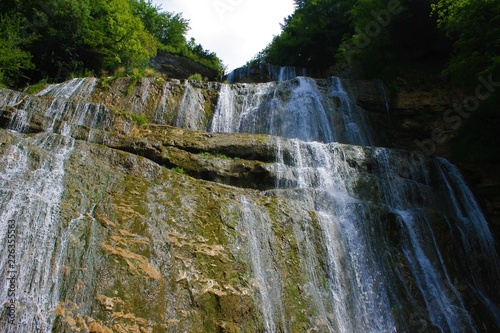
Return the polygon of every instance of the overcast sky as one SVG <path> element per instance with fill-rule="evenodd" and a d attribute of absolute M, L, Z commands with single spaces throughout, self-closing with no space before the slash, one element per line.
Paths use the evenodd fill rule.
<path fill-rule="evenodd" d="M 216 53 L 222 60 L 229 70 L 242 66 L 268 44 L 272 41 L 272 37 L 280 33 L 280 23 L 284 23 L 284 18 L 294 12 L 294 0 L 152 0 L 155 4 L 160 5 L 163 11 L 182 13 L 183 18 L 188 19 L 191 29 L 188 33 L 188 38 L 193 37 L 206 49 Z"/>

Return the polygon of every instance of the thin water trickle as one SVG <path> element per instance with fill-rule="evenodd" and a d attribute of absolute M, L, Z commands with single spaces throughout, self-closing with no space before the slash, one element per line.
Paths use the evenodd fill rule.
<path fill-rule="evenodd" d="M 381 81 L 379 81 L 379 84 L 381 93 L 384 103 L 386 113 L 386 117 L 390 122 L 390 109 L 389 102 L 385 87 L 384 83 Z"/>
<path fill-rule="evenodd" d="M 204 99 L 200 88 L 193 87 L 190 82 L 186 79 L 185 86 L 185 91 L 181 102 L 179 108 L 176 121 L 175 126 L 195 130 L 203 130 L 204 128 L 205 113 L 204 106 L 205 108 Z"/>
<path fill-rule="evenodd" d="M 51 134 L 40 134 L 31 138 L 18 138 L 16 143 L 9 146 L 6 155 L 8 159 L 2 166 L 0 174 L 0 221 L 14 221 L 16 228 L 15 251 L 15 266 L 12 270 L 7 263 L 7 232 L 5 223 L 1 224 L 0 250 L 4 253 L 0 256 L 1 278 L 4 282 L 12 271 L 16 271 L 16 293 L 17 309 L 15 327 L 10 326 L 13 332 L 51 332 L 55 316 L 54 311 L 59 303 L 60 267 L 62 253 L 59 246 L 61 242 L 62 224 L 60 220 L 60 202 L 64 187 L 64 164 L 73 150 L 75 141 L 67 137 Z M 8 303 L 7 283 L 1 285 L 0 304 Z M 36 150 L 38 158 L 33 155 Z"/>
<path fill-rule="evenodd" d="M 493 321 L 500 322 L 500 313 L 486 291 L 498 287 L 500 267 L 493 238 L 480 208 L 456 167 L 444 159 L 431 160 L 401 151 L 369 147 L 375 144 L 364 110 L 356 105 L 348 82 L 335 77 L 322 81 L 296 76 L 296 69 L 281 69 L 275 73 L 280 81 L 260 84 L 221 84 L 216 110 L 207 126 L 202 89 L 187 82 L 174 124 L 180 127 L 231 133 L 243 132 L 273 134 L 277 149 L 273 172 L 276 179 L 276 190 L 235 196 L 238 220 L 235 226 L 238 248 L 248 264 L 248 281 L 264 332 L 292 332 L 297 313 L 290 311 L 290 278 L 279 255 L 286 246 L 295 251 L 300 288 L 301 311 L 310 330 L 345 333 L 371 332 L 376 333 L 413 332 L 421 330 L 411 318 L 423 318 L 424 328 L 448 333 L 477 332 L 482 330 L 473 304 L 481 304 Z M 75 148 L 75 141 L 70 137 L 75 126 L 91 127 L 89 135 L 110 124 L 110 109 L 75 98 L 88 98 L 96 83 L 90 79 L 76 79 L 63 84 L 51 86 L 40 93 L 53 98 L 35 100 L 1 89 L 0 102 L 15 109 L 9 128 L 13 137 L 0 146 L 5 157 L 0 163 L 0 219 L 16 221 L 18 228 L 16 253 L 18 260 L 19 309 L 16 332 L 51 331 L 59 298 L 62 257 L 67 235 L 60 220 L 61 198 L 64 190 L 65 164 Z M 284 204 L 281 224 L 290 224 L 291 235 L 277 233 L 277 219 L 252 197 L 263 194 L 275 196 Z M 24 135 L 33 112 L 44 117 L 43 134 Z M 1 278 L 6 279 L 6 224 L 0 224 Z M 166 84 L 156 117 L 163 119 L 168 101 Z M 146 84 L 142 86 L 141 102 L 146 104 L 151 88 Z M 0 288 L 0 305 L 7 302 L 7 283 Z"/>
<path fill-rule="evenodd" d="M 98 79 L 91 77 L 93 78 L 76 78 L 62 83 L 49 85 L 44 89 L 36 94 L 38 96 L 48 96 L 56 98 L 88 100 L 97 85 Z"/>
<path fill-rule="evenodd" d="M 313 79 L 300 77 L 285 82 L 261 85 L 223 85 L 211 129 L 216 132 L 233 132 L 266 133 L 293 140 L 277 139 L 276 185 L 282 195 L 293 203 L 300 190 L 301 200 L 315 214 L 326 255 L 328 286 L 323 285 L 311 257 L 317 255 L 305 239 L 311 235 L 300 220 L 294 230 L 295 237 L 302 240 L 299 250 L 302 268 L 309 278 L 307 290 L 327 332 L 411 332 L 418 328 L 406 317 L 404 307 L 422 302 L 428 318 L 427 327 L 433 326 L 443 332 L 476 332 L 477 328 L 460 293 L 455 287 L 440 248 L 441 244 L 427 213 L 447 206 L 462 223 L 476 234 L 454 240 L 467 252 L 470 237 L 477 238 L 482 251 L 498 263 L 489 229 L 471 193 L 449 163 L 438 160 L 438 174 L 447 191 L 444 199 L 437 200 L 436 185 L 431 183 L 430 169 L 423 158 L 382 148 L 372 149 L 369 157 L 363 147 L 375 145 L 364 111 L 354 103 L 348 84 L 335 77 L 328 80 L 326 91 L 319 88 Z M 267 269 L 261 260 L 261 255 L 272 256 L 272 249 L 256 249 L 251 243 L 265 242 L 266 235 L 248 234 L 248 250 L 254 258 L 252 264 L 254 278 L 265 284 L 262 273 Z M 259 298 L 266 321 L 266 332 L 277 332 L 278 328 L 274 326 L 278 319 L 275 300 L 271 300 L 262 289 Z M 252 212 L 253 228 L 257 230 L 267 219 L 256 210 Z M 388 238 L 390 234 L 398 233 L 402 243 L 398 248 L 391 248 L 394 239 Z M 376 231 L 384 229 L 389 217 L 395 219 L 391 233 Z M 415 284 L 418 288 L 418 296 L 409 292 Z M 241 206 L 248 210 L 248 202 L 242 199 Z M 338 145 L 336 141 L 358 146 Z M 399 261 L 393 261 L 399 250 Z M 364 161 L 370 166 L 363 170 Z M 446 225 L 447 217 L 440 217 Z M 471 280 L 482 280 L 478 275 Z"/>
<path fill-rule="evenodd" d="M 260 300 L 260 307 L 263 313 L 266 332 L 288 332 L 287 324 L 285 317 L 283 298 L 281 293 L 282 287 L 281 283 L 282 279 L 274 263 L 271 245 L 273 242 L 273 235 L 271 223 L 271 219 L 267 215 L 263 213 L 260 207 L 246 197 L 239 198 L 240 203 L 241 217 L 239 228 L 240 233 L 245 237 L 248 249 L 248 253 L 251 264 L 251 273 L 253 280 L 251 283 L 259 296 Z"/>

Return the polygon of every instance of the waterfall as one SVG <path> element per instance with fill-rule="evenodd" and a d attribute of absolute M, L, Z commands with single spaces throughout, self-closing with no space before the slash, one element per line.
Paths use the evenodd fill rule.
<path fill-rule="evenodd" d="M 95 308 L 102 306 L 90 297 L 73 306 L 88 320 L 112 326 L 113 320 L 134 318 L 144 327 L 162 327 L 163 321 L 150 325 L 147 310 L 128 310 L 132 302 L 121 292 L 137 285 L 124 286 L 118 276 L 128 271 L 134 283 L 147 284 L 140 302 L 151 302 L 149 290 L 182 298 L 167 305 L 170 312 L 159 315 L 170 331 L 189 331 L 191 318 L 199 322 L 191 327 L 277 332 L 394 333 L 432 332 L 453 333 L 483 332 L 500 322 L 498 303 L 500 269 L 495 244 L 482 211 L 457 168 L 444 158 L 432 159 L 405 151 L 377 147 L 365 111 L 357 105 L 348 81 L 339 78 L 317 79 L 297 75 L 301 70 L 262 67 L 278 80 L 257 84 L 166 83 L 161 88 L 148 81 L 136 89 L 143 95 L 126 97 L 134 111 L 146 106 L 154 95 L 152 118 L 184 128 L 229 133 L 269 134 L 273 136 L 237 136 L 245 140 L 265 140 L 266 158 L 236 160 L 215 150 L 234 144 L 230 135 L 202 134 L 158 126 L 168 138 L 152 126 L 147 129 L 155 148 L 182 152 L 182 159 L 233 167 L 236 173 L 255 165 L 275 179 L 275 188 L 261 191 L 218 184 L 168 170 L 143 157 L 87 143 L 98 164 L 92 166 L 98 172 L 118 173 L 115 186 L 106 181 L 95 187 L 92 179 L 83 182 L 86 170 L 64 169 L 76 159 L 75 151 L 83 144 L 70 136 L 95 131 L 125 131 L 127 124 L 114 125 L 113 111 L 103 105 L 90 102 L 95 79 L 76 79 L 46 88 L 36 97 L 0 88 L 0 103 L 11 118 L 0 134 L 0 281 L 1 324 L 5 325 L 12 285 L 16 293 L 16 320 L 9 332 L 51 332 L 73 317 L 56 317 L 63 295 L 78 287 L 63 280 L 72 228 L 86 217 L 113 242 L 103 250 L 114 280 L 104 289 L 87 293 L 116 298 L 119 305 L 112 314 L 107 308 L 95 310 L 98 316 L 110 316 L 108 321 L 93 317 Z M 80 191 L 101 192 L 99 202 L 87 202 L 92 211 L 65 217 L 66 191 Z M 149 178 L 131 172 L 145 168 L 142 163 L 162 169 Z M 148 136 L 124 138 L 129 145 L 149 145 Z M 218 101 L 213 113 L 205 107 L 218 90 Z M 97 233 L 87 242 L 99 249 L 103 240 Z M 153 272 L 140 277 L 136 261 Z M 76 174 L 75 187 L 65 187 L 70 173 Z M 120 215 L 105 215 L 111 207 L 120 207 Z M 237 308 L 233 319 L 225 317 L 233 307 Z M 275 161 L 267 161 L 275 148 Z"/>
<path fill-rule="evenodd" d="M 15 291 L 16 308 L 14 324 L 5 323 L 10 332 L 51 332 L 56 316 L 55 312 L 60 303 L 59 295 L 62 284 L 64 254 L 68 241 L 68 234 L 61 220 L 61 199 L 64 191 L 65 163 L 74 151 L 75 141 L 70 136 L 74 126 L 90 126 L 89 136 L 94 128 L 104 128 L 111 123 L 111 112 L 100 104 L 93 104 L 80 99 L 89 97 L 95 83 L 94 79 L 77 79 L 64 83 L 50 86 L 39 95 L 52 95 L 43 99 L 27 96 L 21 99 L 17 93 L 0 96 L 2 104 L 16 108 L 10 123 L 6 127 L 13 132 L 13 140 L 3 146 L 3 155 L 8 158 L 0 164 L 0 221 L 11 221 L 15 224 L 14 257 L 7 255 L 8 245 L 13 240 L 7 238 L 10 226 L 4 222 L 0 226 L 0 247 L 2 252 L 0 277 L 2 281 L 15 281 L 8 284 L 4 283 L 0 290 L 0 303 L 4 308 L 10 304 L 12 287 Z M 41 116 L 43 120 L 43 132 L 31 137 L 22 134 L 30 131 L 29 125 L 30 117 Z"/>
<path fill-rule="evenodd" d="M 345 87 L 345 85 L 340 78 L 332 77 L 328 93 L 328 97 L 338 100 L 340 110 L 339 114 L 342 120 L 343 127 L 340 131 L 344 133 L 340 141 L 351 144 L 363 145 L 364 146 L 373 145 L 374 143 L 364 111 L 353 102 L 352 94 Z"/>
<path fill-rule="evenodd" d="M 270 217 L 262 213 L 261 209 L 247 197 L 242 197 L 238 199 L 241 203 L 240 210 L 241 220 L 239 228 L 239 232 L 245 237 L 248 250 L 248 259 L 251 263 L 251 274 L 254 280 L 251 284 L 258 293 L 260 300 L 260 305 L 263 315 L 265 328 L 267 332 L 290 332 L 287 328 L 283 306 L 284 306 L 281 291 L 282 287 L 280 283 L 281 278 L 273 262 L 271 243 L 273 243 L 273 235 Z"/>
<path fill-rule="evenodd" d="M 15 326 L 9 325 L 9 332 L 51 332 L 55 316 L 54 312 L 59 302 L 59 290 L 61 271 L 63 226 L 59 220 L 61 196 L 64 190 L 64 164 L 74 148 L 74 140 L 68 137 L 45 133 L 24 139 L 17 137 L 16 141 L 7 146 L 7 160 L 1 163 L 0 182 L 0 221 L 12 221 L 15 226 L 15 239 L 13 256 L 8 256 L 7 224 L 2 222 L 0 232 L 2 236 L 0 240 L 1 251 L 0 262 L 2 269 L 0 273 L 1 280 L 13 279 L 16 303 L 16 317 Z M 9 302 L 8 289 L 10 284 L 2 283 L 0 295 L 0 303 L 4 308 Z"/>
<path fill-rule="evenodd" d="M 191 129 L 200 129 L 204 128 L 205 111 L 204 110 L 204 99 L 202 94 L 201 89 L 193 87 L 187 79 L 185 85 L 185 91 L 180 105 L 175 125 L 178 127 L 181 127 Z"/>
<path fill-rule="evenodd" d="M 95 129 L 102 129 L 109 128 L 113 117 L 111 110 L 100 104 L 91 103 L 80 99 L 56 97 L 46 98 L 39 98 L 25 95 L 22 99 L 18 93 L 13 93 L 0 96 L 0 104 L 13 107 L 15 112 L 7 127 L 8 129 L 22 133 L 27 133 L 31 131 L 29 124 L 33 117 L 37 116 L 40 121 L 42 131 L 62 133 L 66 130 L 65 134 L 70 135 L 74 127 L 79 126 L 85 126 L 90 128 L 90 132 Z M 78 91 L 78 89 L 68 94 L 80 96 L 84 94 L 91 94 L 86 90 Z M 75 84 L 58 84 L 63 91 L 69 86 L 74 90 Z"/>
<path fill-rule="evenodd" d="M 366 231 L 365 220 L 370 211 L 355 197 L 348 179 L 355 176 L 345 160 L 345 154 L 362 154 L 361 150 L 347 152 L 335 143 L 327 144 L 316 142 L 308 143 L 294 140 L 295 154 L 291 165 L 280 167 L 281 175 L 277 180 L 296 179 L 296 185 L 281 181 L 279 186 L 292 191 L 301 190 L 301 194 L 308 198 L 303 201 L 310 201 L 310 209 L 315 211 L 325 244 L 328 267 L 329 290 L 330 294 L 329 301 L 333 303 L 334 320 L 328 325 L 333 333 L 332 327 L 337 327 L 339 332 L 395 332 L 395 327 L 391 317 L 385 280 L 376 259 L 369 250 L 371 246 Z M 277 164 L 284 164 L 284 157 L 280 156 Z M 291 172 L 292 176 L 286 174 Z"/>
<path fill-rule="evenodd" d="M 363 110 L 353 103 L 350 93 L 345 88 L 343 82 L 338 78 L 333 78 L 319 87 L 315 80 L 307 77 L 298 77 L 291 80 L 279 83 L 274 82 L 256 85 L 252 84 L 222 85 L 219 100 L 209 130 L 213 132 L 237 132 L 270 134 L 288 138 L 295 138 L 307 141 L 331 142 L 335 141 L 363 145 L 370 145 L 374 144 Z"/>
<path fill-rule="evenodd" d="M 287 66 L 289 67 L 282 67 L 279 69 L 279 73 L 277 77 L 277 80 L 278 82 L 282 82 L 297 77 L 296 71 L 295 67 Z"/>
<path fill-rule="evenodd" d="M 453 211 L 459 222 L 464 233 L 468 233 L 471 238 L 471 232 L 476 239 L 479 252 L 490 258 L 495 265 L 493 271 L 499 274 L 500 272 L 498 257 L 495 250 L 494 240 L 490 232 L 485 218 L 478 204 L 457 168 L 444 158 L 437 158 L 436 162 L 439 172 L 441 181 L 444 186 L 447 196 L 452 203 Z M 500 275 L 497 275 L 495 280 L 500 281 Z M 470 248 L 471 251 L 475 249 Z"/>
<path fill-rule="evenodd" d="M 214 132 L 266 133 L 293 140 L 278 139 L 277 160 L 275 164 L 277 193 L 290 201 L 299 200 L 313 212 L 325 250 L 327 288 L 320 281 L 314 246 L 306 239 L 312 235 L 306 231 L 311 220 L 300 220 L 294 229 L 295 237 L 303 241 L 298 249 L 302 270 L 308 277 L 308 295 L 323 322 L 323 330 L 330 332 L 426 332 L 432 329 L 441 332 L 478 332 L 477 324 L 470 313 L 464 297 L 473 297 L 488 307 L 492 318 L 500 318 L 498 311 L 485 294 L 485 281 L 498 281 L 498 260 L 491 235 L 484 218 L 470 191 L 454 166 L 442 158 L 430 165 L 423 157 L 383 148 L 373 148 L 368 156 L 363 146 L 375 145 L 364 111 L 355 104 L 347 84 L 335 76 L 323 83 L 302 76 L 288 81 L 255 85 L 222 85 L 219 101 L 209 129 Z M 270 219 L 251 207 L 247 199 L 240 199 L 246 231 L 247 245 L 250 254 L 253 278 L 262 285 L 258 292 L 267 332 L 286 331 L 276 324 L 283 315 L 277 304 L 280 298 L 277 294 L 271 299 L 268 294 L 270 250 L 267 239 L 273 231 L 268 227 Z M 457 227 L 461 236 L 452 241 L 466 256 L 465 265 L 462 258 L 454 258 L 452 266 L 444 256 L 443 232 L 455 236 Z M 491 277 L 486 280 L 466 267 L 468 262 L 473 268 L 480 253 L 492 260 Z M 441 194 L 435 184 L 436 179 L 446 191 Z M 472 285 L 467 292 L 461 286 L 465 283 Z M 463 277 L 467 282 L 456 282 Z M 460 275 L 468 270 L 467 277 Z"/>
<path fill-rule="evenodd" d="M 93 78 L 76 78 L 69 81 L 57 84 L 53 84 L 48 86 L 44 89 L 36 94 L 38 96 L 48 96 L 60 98 L 73 99 L 88 100 L 95 88 L 98 80 L 92 77 Z"/>
<path fill-rule="evenodd" d="M 170 82 L 166 82 L 163 84 L 161 97 L 157 106 L 156 106 L 154 114 L 152 119 L 154 123 L 164 125 L 165 123 L 165 115 L 167 111 L 168 101 L 170 97 L 171 94 L 169 93 L 171 88 L 171 84 Z"/>
<path fill-rule="evenodd" d="M 209 130 L 212 132 L 222 132 L 229 133 L 240 132 L 263 133 L 268 132 L 266 119 L 253 119 L 252 116 L 257 117 L 260 110 L 269 110 L 268 105 L 273 103 L 273 94 L 276 83 L 267 83 L 265 84 L 253 85 L 249 84 L 233 85 L 223 84 L 221 87 L 218 101 Z M 245 118 L 250 118 L 250 121 L 245 122 Z"/>

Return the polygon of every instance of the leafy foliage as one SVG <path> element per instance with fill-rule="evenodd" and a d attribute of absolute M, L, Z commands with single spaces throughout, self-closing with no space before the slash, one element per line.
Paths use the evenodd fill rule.
<path fill-rule="evenodd" d="M 181 15 L 168 12 L 161 11 L 161 7 L 153 5 L 151 1 L 137 0 L 139 1 L 132 1 L 135 12 L 141 19 L 147 31 L 149 31 L 162 45 L 169 45 L 172 47 L 180 47 L 186 44 L 186 40 L 185 35 L 189 29 L 188 20 L 184 19 Z"/>
<path fill-rule="evenodd" d="M 23 71 L 33 68 L 32 57 L 30 53 L 23 50 L 22 48 L 25 43 L 27 43 L 27 40 L 20 37 L 19 34 L 21 24 L 21 20 L 18 16 L 10 17 L 4 17 L 0 16 L 0 85 L 11 85 L 15 82 L 19 81 L 23 79 L 22 74 Z"/>
<path fill-rule="evenodd" d="M 174 167 L 171 169 L 174 173 L 175 172 L 179 174 L 186 174 L 185 170 L 181 167 Z"/>
<path fill-rule="evenodd" d="M 282 27 L 282 33 L 274 38 L 273 41 L 255 58 L 274 64 L 324 68 L 332 65 L 334 60 L 333 56 L 342 40 L 343 36 L 350 30 L 350 23 L 347 16 L 347 12 L 352 6 L 352 1 L 342 0 L 302 0 L 296 1 L 296 11 L 286 19 Z"/>
<path fill-rule="evenodd" d="M 191 38 L 188 43 L 175 47 L 168 45 L 161 45 L 159 48 L 165 51 L 171 52 L 171 53 L 187 57 L 202 64 L 203 65 L 215 71 L 220 75 L 222 75 L 225 69 L 225 68 L 222 62 L 215 53 L 208 50 L 203 49 L 202 44 L 197 44 L 194 38 Z"/>
<path fill-rule="evenodd" d="M 449 55 L 451 43 L 445 39 L 444 34 L 437 28 L 437 15 L 431 15 L 431 6 L 438 0 L 358 0 L 354 1 L 338 0 L 296 0 L 296 11 L 284 21 L 281 34 L 275 37 L 271 43 L 253 59 L 252 63 L 263 61 L 280 65 L 291 65 L 317 68 L 324 71 L 339 62 L 353 62 L 362 66 L 366 75 L 370 77 L 382 77 L 387 73 L 399 70 L 394 65 L 412 67 L 415 63 L 440 62 Z"/>
<path fill-rule="evenodd" d="M 0 7 L 0 83 L 11 86 L 21 86 L 29 82 L 36 82 L 47 77 L 51 81 L 57 81 L 91 72 L 96 74 L 113 72 L 119 68 L 145 68 L 158 49 L 169 49 L 198 61 L 211 68 L 222 71 L 222 63 L 216 55 L 205 50 L 201 46 L 186 40 L 185 35 L 189 29 L 188 21 L 177 14 L 162 11 L 160 7 L 153 5 L 151 0 L 11 0 L 2 0 Z"/>
<path fill-rule="evenodd" d="M 196 73 L 192 75 L 188 78 L 188 80 L 197 81 L 202 81 L 203 79 L 201 75 L 202 74 Z"/>
<path fill-rule="evenodd" d="M 447 66 L 446 73 L 450 75 L 457 81 L 466 81 L 475 80 L 477 76 L 489 73 L 499 73 L 500 69 L 500 2 L 492 0 L 440 0 L 438 3 L 433 5 L 433 10 L 438 16 L 438 21 L 439 27 L 443 29 L 448 37 L 454 42 L 454 52 Z"/>
<path fill-rule="evenodd" d="M 350 57 L 362 66 L 367 77 L 391 78 L 399 71 L 408 69 L 431 63 L 442 63 L 449 54 L 450 44 L 438 30 L 435 17 L 431 16 L 431 5 L 434 0 L 358 0 L 349 12 L 350 17 L 353 23 L 354 31 L 351 35 L 346 35 L 337 56 L 340 59 Z M 354 50 L 345 46 L 355 45 Z"/>
<path fill-rule="evenodd" d="M 24 93 L 29 94 L 34 94 L 42 90 L 45 86 L 47 82 L 48 81 L 44 79 L 37 83 L 29 86 L 24 92 Z"/>

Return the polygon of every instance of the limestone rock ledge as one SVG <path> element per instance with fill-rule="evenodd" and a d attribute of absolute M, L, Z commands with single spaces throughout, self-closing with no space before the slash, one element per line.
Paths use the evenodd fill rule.
<path fill-rule="evenodd" d="M 57 289 L 49 291 L 56 303 L 35 304 L 44 321 L 39 323 L 32 317 L 33 299 L 20 298 L 18 315 L 42 331 L 73 332 L 261 332 L 265 330 L 265 320 L 258 305 L 260 283 L 248 277 L 252 269 L 246 238 L 253 219 L 249 212 L 268 217 L 265 223 L 271 223 L 264 239 L 274 246 L 268 256 L 273 259 L 271 269 L 287 279 L 275 281 L 275 290 L 283 290 L 283 303 L 289 316 L 284 324 L 293 331 L 325 331 L 324 320 L 318 315 L 307 293 L 307 277 L 302 271 L 294 233 L 302 223 L 314 225 L 314 215 L 298 193 L 287 198 L 249 188 L 264 189 L 273 188 L 276 175 L 274 163 L 279 144 L 286 160 L 293 147 L 289 140 L 280 141 L 268 135 L 220 134 L 193 131 L 155 124 L 139 125 L 130 118 L 103 105 L 59 98 L 16 95 L 17 102 L 0 109 L 0 173 L 13 168 L 30 180 L 30 170 L 36 170 L 63 158 L 57 151 L 72 151 L 64 157 L 62 184 L 50 184 L 64 189 L 57 205 L 58 217 L 52 221 L 51 233 L 57 240 L 45 261 L 58 263 L 47 270 L 45 279 L 56 281 Z M 369 187 L 369 159 L 356 161 L 361 148 L 343 146 L 353 168 L 366 171 L 368 180 L 359 185 Z M 311 242 L 321 244 L 321 232 L 316 228 L 309 236 Z M 24 273 L 38 274 L 36 268 L 23 267 Z M 14 96 L 14 91 L 0 91 L 5 95 Z M 374 150 L 366 147 L 366 155 L 374 154 Z M 31 232 L 37 233 L 39 226 L 33 224 Z M 81 110 L 86 110 L 87 116 L 82 118 Z M 248 202 L 248 206 L 242 208 L 242 202 Z M 27 331 L 19 325 L 17 331 Z"/>
<path fill-rule="evenodd" d="M 82 332 L 262 332 L 266 330 L 266 320 L 259 302 L 264 287 L 270 294 L 271 302 L 282 305 L 285 316 L 277 318 L 276 326 L 289 328 L 289 332 L 328 331 L 327 322 L 310 292 L 310 275 L 315 275 L 321 295 L 329 295 L 325 244 L 314 205 L 306 201 L 301 189 L 272 190 L 279 171 L 281 181 L 293 184 L 297 177 L 282 171 L 294 164 L 293 153 L 299 143 L 266 135 L 209 133 L 177 128 L 153 121 L 142 125 L 124 111 L 113 110 L 114 101 L 104 104 L 92 99 L 97 95 L 77 100 L 54 96 L 30 96 L 0 89 L 0 97 L 7 102 L 0 112 L 0 173 L 12 168 L 24 181 L 34 181 L 29 172 L 61 162 L 61 184 L 49 184 L 63 187 L 61 198 L 54 210 L 57 214 L 50 227 L 57 241 L 47 246 L 53 250 L 44 260 L 48 263 L 44 278 L 33 279 L 34 285 L 43 279 L 56 281 L 51 300 L 37 306 L 44 320 L 40 331 Z M 353 210 L 363 201 L 373 219 L 367 219 L 367 229 L 376 230 L 374 244 L 387 242 L 389 257 L 395 268 L 401 253 L 400 238 L 404 228 L 384 204 L 381 176 L 388 172 L 377 156 L 387 152 L 395 165 L 390 175 L 396 178 L 401 194 L 422 199 L 421 208 L 432 212 L 429 225 L 438 230 L 447 230 L 449 223 L 434 206 L 439 193 L 435 193 L 409 168 L 411 155 L 400 151 L 382 151 L 377 148 L 332 144 L 328 147 L 338 153 L 345 173 Z M 249 241 L 256 232 L 259 236 L 257 246 L 270 286 L 262 286 L 255 277 Z M 18 313 L 29 323 L 33 299 L 21 299 Z M 446 232 L 440 232 L 435 242 L 452 252 Z M 410 276 L 409 268 L 401 264 L 397 269 L 401 276 Z M 312 245 L 310 250 L 300 252 L 306 242 Z M 430 164 L 430 159 L 420 158 L 419 163 Z M 148 117 L 154 115 L 151 108 L 145 107 Z M 400 325 L 404 327 L 406 317 L 401 316 Z M 39 195 L 33 197 L 43 203 L 44 199 Z M 276 163 L 278 151 L 282 160 Z M 450 279 L 459 279 L 455 273 Z M 395 283 L 405 283 L 395 278 Z"/>

